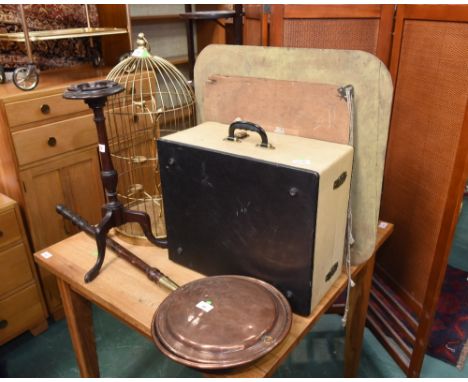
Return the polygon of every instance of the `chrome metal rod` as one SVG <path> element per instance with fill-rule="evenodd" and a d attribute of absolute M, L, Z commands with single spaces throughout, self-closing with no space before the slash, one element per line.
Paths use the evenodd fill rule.
<path fill-rule="evenodd" d="M 29 30 L 26 19 L 23 5 L 21 4 L 17 6 L 19 6 L 20 14 L 22 25 L 24 36 L 27 53 L 29 61 L 29 63 L 33 63 L 33 60 L 31 42 L 29 36 Z"/>

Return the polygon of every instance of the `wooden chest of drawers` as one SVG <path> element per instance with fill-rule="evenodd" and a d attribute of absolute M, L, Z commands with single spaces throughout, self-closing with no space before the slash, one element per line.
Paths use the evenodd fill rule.
<path fill-rule="evenodd" d="M 80 67 L 41 73 L 41 81 L 36 89 L 30 92 L 19 91 L 11 84 L 0 85 L 0 146 L 6 150 L 0 150 L 0 191 L 15 199 L 24 211 L 34 251 L 38 251 L 77 232 L 76 228 L 56 214 L 55 209 L 56 204 L 65 204 L 94 224 L 100 220 L 100 206 L 105 202 L 99 174 L 99 162 L 97 152 L 97 137 L 91 114 L 84 102 L 71 102 L 62 98 L 64 90 L 71 84 L 98 80 L 104 78 L 108 72 L 107 68 L 99 69 Z M 62 312 L 59 293 L 54 277 L 44 270 L 40 268 L 43 290 L 49 313 L 59 318 Z"/>
<path fill-rule="evenodd" d="M 34 334 L 38 334 L 47 328 L 47 312 L 38 281 L 37 275 L 17 203 L 0 193 L 0 316 L 0 345 L 25 331 L 30 330 Z"/>

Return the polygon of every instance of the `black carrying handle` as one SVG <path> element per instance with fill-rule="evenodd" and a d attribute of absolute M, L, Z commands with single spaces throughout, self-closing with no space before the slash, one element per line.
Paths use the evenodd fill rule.
<path fill-rule="evenodd" d="M 227 139 L 232 141 L 236 140 L 234 133 L 236 129 L 240 129 L 254 132 L 260 135 L 262 141 L 260 145 L 262 147 L 269 148 L 270 146 L 268 142 L 268 138 L 266 133 L 264 129 L 260 126 L 254 123 L 246 121 L 236 121 L 231 123 L 229 127 L 229 134 Z"/>

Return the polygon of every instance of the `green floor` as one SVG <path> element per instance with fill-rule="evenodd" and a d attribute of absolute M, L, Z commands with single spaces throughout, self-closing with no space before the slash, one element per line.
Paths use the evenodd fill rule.
<path fill-rule="evenodd" d="M 197 377 L 202 375 L 196 371 L 179 365 L 165 357 L 146 339 L 98 308 L 94 308 L 94 321 L 101 376 L 106 377 Z M 51 323 L 48 330 L 36 338 L 27 333 L 0 347 L 0 377 L 77 377 L 79 374 L 67 329 L 66 321 Z M 326 315 L 318 323 L 311 332 L 296 348 L 278 370 L 274 377 L 341 377 L 343 365 L 344 331 L 341 325 L 340 317 L 335 315 Z M 404 377 L 403 373 L 371 333 L 366 328 L 359 372 L 359 377 Z M 451 256 L 449 260 L 450 264 L 468 271 L 468 199 L 466 203 L 458 224 Z M 468 365 L 463 371 L 426 355 L 421 375 L 423 377 L 449 377 L 468 378 Z"/>

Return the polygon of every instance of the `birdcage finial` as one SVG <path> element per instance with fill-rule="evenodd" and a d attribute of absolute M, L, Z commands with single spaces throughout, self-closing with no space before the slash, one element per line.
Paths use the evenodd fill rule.
<path fill-rule="evenodd" d="M 139 33 L 137 37 L 136 43 L 137 47 L 132 54 L 133 57 L 138 57 L 142 58 L 150 56 L 150 45 L 147 39 L 145 38 L 144 33 Z"/>

